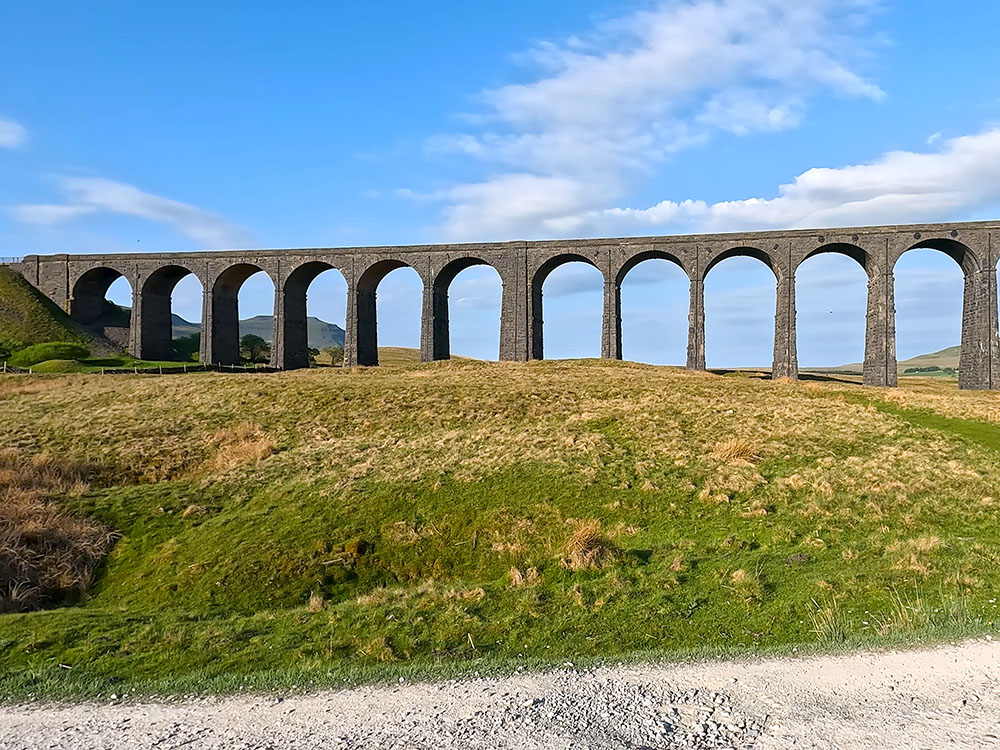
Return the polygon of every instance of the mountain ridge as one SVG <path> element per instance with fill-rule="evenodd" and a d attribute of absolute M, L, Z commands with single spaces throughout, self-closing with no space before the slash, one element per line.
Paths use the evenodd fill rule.
<path fill-rule="evenodd" d="M 344 330 L 336 324 L 329 323 L 311 315 L 307 320 L 309 347 L 320 349 L 331 346 L 338 346 L 343 347 L 345 338 Z M 273 315 L 258 315 L 240 321 L 240 336 L 251 335 L 256 335 L 268 341 L 272 338 Z M 176 314 L 172 314 L 173 339 L 200 333 L 201 327 L 199 323 L 193 323 Z"/>

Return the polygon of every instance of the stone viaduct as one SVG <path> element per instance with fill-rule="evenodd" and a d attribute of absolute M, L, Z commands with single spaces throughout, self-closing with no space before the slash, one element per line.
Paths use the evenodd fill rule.
<path fill-rule="evenodd" d="M 185 253 L 27 256 L 18 267 L 25 278 L 82 324 L 100 315 L 108 286 L 123 275 L 131 285 L 133 297 L 128 349 L 133 356 L 146 359 L 171 359 L 171 293 L 178 280 L 191 273 L 198 277 L 204 289 L 201 346 L 202 362 L 227 364 L 239 362 L 237 294 L 245 279 L 261 270 L 267 273 L 275 285 L 272 366 L 289 369 L 307 366 L 306 293 L 314 277 L 330 268 L 343 274 L 348 288 L 345 359 L 347 365 L 377 365 L 376 290 L 387 273 L 404 265 L 414 268 L 423 282 L 421 357 L 425 361 L 449 358 L 449 286 L 461 269 L 485 263 L 497 270 L 503 284 L 499 359 L 519 361 L 543 358 L 543 283 L 551 270 L 569 261 L 583 261 L 599 269 L 604 279 L 602 357 L 621 359 L 621 283 L 628 271 L 643 260 L 660 257 L 678 265 L 690 279 L 687 368 L 705 369 L 704 281 L 716 264 L 735 255 L 757 258 L 772 270 L 777 287 L 772 375 L 776 378 L 797 378 L 795 276 L 801 262 L 819 253 L 840 253 L 856 260 L 869 276 L 864 384 L 875 386 L 896 386 L 894 266 L 903 253 L 916 248 L 934 248 L 952 257 L 964 272 L 960 387 L 974 389 L 1000 388 L 1000 346 L 997 322 L 997 263 L 1000 250 L 1000 221 L 680 236 L 386 247 L 250 250 Z"/>

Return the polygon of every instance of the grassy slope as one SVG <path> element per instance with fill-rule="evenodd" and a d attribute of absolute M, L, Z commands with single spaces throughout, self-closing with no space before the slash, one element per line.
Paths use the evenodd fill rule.
<path fill-rule="evenodd" d="M 5 267 L 0 267 L 0 341 L 14 340 L 22 342 L 25 346 L 52 341 L 61 341 L 89 343 L 87 338 L 72 326 L 67 315 L 54 304 L 35 289 L 19 274 Z"/>
<path fill-rule="evenodd" d="M 410 672 L 714 649 L 752 649 L 992 630 L 1000 573 L 1000 398 L 992 393 L 959 393 L 946 384 L 923 380 L 895 394 L 835 384 L 787 384 L 616 363 L 587 362 L 494 364 L 467 361 L 354 372 L 333 369 L 262 376 L 199 375 L 135 379 L 86 377 L 0 379 L 0 447 L 88 462 L 110 479 L 68 503 L 123 533 L 89 602 L 79 607 L 2 618 L 0 694 L 69 694 L 313 684 Z M 566 563 L 566 544 L 581 520 L 597 519 L 619 552 L 598 569 L 572 570 Z M 729 439 L 750 461 L 716 449 Z"/>

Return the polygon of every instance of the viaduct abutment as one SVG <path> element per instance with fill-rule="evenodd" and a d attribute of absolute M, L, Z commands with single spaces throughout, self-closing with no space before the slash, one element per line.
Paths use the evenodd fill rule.
<path fill-rule="evenodd" d="M 953 258 L 964 274 L 960 388 L 1000 389 L 1000 345 L 997 321 L 997 269 L 1000 223 L 976 222 L 678 236 L 384 247 L 245 250 L 181 253 L 32 255 L 21 260 L 20 271 L 27 280 L 76 319 L 86 324 L 100 317 L 109 285 L 119 277 L 127 278 L 133 294 L 128 343 L 130 354 L 143 359 L 168 359 L 172 353 L 170 296 L 178 280 L 192 273 L 202 284 L 201 358 L 206 362 L 231 365 L 239 360 L 237 295 L 245 279 L 263 270 L 275 284 L 271 365 L 287 370 L 307 366 L 306 295 L 312 279 L 327 269 L 337 269 L 347 282 L 345 361 L 348 365 L 378 365 L 376 291 L 381 280 L 394 269 L 407 266 L 415 270 L 423 283 L 420 357 L 425 361 L 450 358 L 448 288 L 457 274 L 470 266 L 486 264 L 497 270 L 502 283 L 499 359 L 520 362 L 543 357 L 543 285 L 548 274 L 565 262 L 584 261 L 601 271 L 604 281 L 602 357 L 622 358 L 621 283 L 632 266 L 654 257 L 672 262 L 685 272 L 690 282 L 687 368 L 705 369 L 704 283 L 714 267 L 727 258 L 746 255 L 762 261 L 774 274 L 776 297 L 773 367 L 774 378 L 797 378 L 795 276 L 802 262 L 820 253 L 839 253 L 854 259 L 868 275 L 864 383 L 873 386 L 896 386 L 894 268 L 901 255 L 915 248 L 932 248 Z"/>

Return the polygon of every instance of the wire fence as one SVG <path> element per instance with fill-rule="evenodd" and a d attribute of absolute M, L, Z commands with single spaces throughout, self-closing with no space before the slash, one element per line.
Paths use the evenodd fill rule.
<path fill-rule="evenodd" d="M 227 365 L 217 364 L 211 365 L 183 363 L 175 366 L 142 367 L 136 366 L 129 368 L 95 368 L 84 371 L 84 374 L 111 375 L 155 375 L 182 374 L 203 372 L 248 373 L 267 373 L 280 372 L 279 368 L 269 366 Z M 0 366 L 0 374 L 41 374 L 34 372 L 32 367 L 25 368 L 12 366 L 5 361 Z M 43 373 L 47 374 L 60 374 L 58 373 Z"/>

